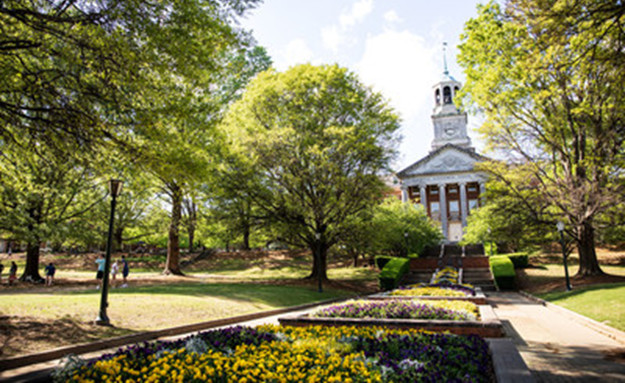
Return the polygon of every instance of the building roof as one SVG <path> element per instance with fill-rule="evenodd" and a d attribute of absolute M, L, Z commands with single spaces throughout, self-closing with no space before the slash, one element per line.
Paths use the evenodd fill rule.
<path fill-rule="evenodd" d="M 409 166 L 398 172 L 397 173 L 397 177 L 401 179 L 411 176 L 420 168 L 424 168 L 429 163 L 437 157 L 445 156 L 443 152 L 451 150 L 459 152 L 466 156 L 468 156 L 476 162 L 487 161 L 491 159 L 475 152 L 474 148 L 464 148 L 460 146 L 452 144 L 446 144 L 431 152 L 426 156 Z M 450 168 L 449 172 L 457 171 L 459 170 L 464 171 L 468 169 L 458 169 Z M 423 172 L 423 174 L 431 173 L 431 171 L 427 172 Z M 444 173 L 447 171 L 437 171 L 440 173 Z"/>

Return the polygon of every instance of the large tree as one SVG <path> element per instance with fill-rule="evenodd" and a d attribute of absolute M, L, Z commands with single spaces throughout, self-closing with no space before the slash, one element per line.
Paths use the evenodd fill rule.
<path fill-rule="evenodd" d="M 27 136 L 20 138 L 20 145 L 0 141 L 0 231 L 10 233 L 11 237 L 27 244 L 25 269 L 20 279 L 24 281 L 40 282 L 39 265 L 40 247 L 43 242 L 49 241 L 60 233 L 68 222 L 80 216 L 105 197 L 105 187 L 97 187 L 93 169 L 86 165 L 71 158 L 63 160 L 54 155 L 49 155 L 44 152 L 34 152 L 22 150 L 22 146 L 33 145 L 32 138 Z"/>
<path fill-rule="evenodd" d="M 623 29 L 624 7 L 616 2 L 596 0 L 562 0 L 546 1 L 508 0 L 504 8 L 495 3 L 479 7 L 478 16 L 467 23 L 460 48 L 459 62 L 465 69 L 467 82 L 464 88 L 466 104 L 475 106 L 484 112 L 486 120 L 480 130 L 489 147 L 507 156 L 511 166 L 487 166 L 494 177 L 507 184 L 513 194 L 523 199 L 523 189 L 532 188 L 539 192 L 545 204 L 526 203 L 526 209 L 542 209 L 535 212 L 537 219 L 555 225 L 555 221 L 562 220 L 567 224 L 567 231 L 575 241 L 580 258 L 579 276 L 601 274 L 595 251 L 595 218 L 602 212 L 623 199 L 622 181 L 625 128 L 625 88 L 622 84 L 625 73 L 625 33 Z M 544 204 L 552 208 L 542 210 Z"/>
<path fill-rule="evenodd" d="M 257 177 L 248 193 L 255 202 L 281 231 L 283 238 L 295 244 L 307 246 L 314 256 L 311 277 L 326 278 L 326 262 L 328 249 L 336 243 L 347 228 L 348 218 L 372 206 L 381 195 L 383 184 L 379 176 L 388 165 L 394 153 L 398 120 L 382 96 L 362 84 L 354 74 L 336 65 L 298 65 L 283 73 L 269 70 L 258 75 L 251 83 L 243 97 L 232 106 L 222 128 L 230 139 L 232 152 L 239 156 L 233 168 L 246 169 L 245 174 L 249 177 Z"/>
<path fill-rule="evenodd" d="M 10 141 L 15 135 L 30 135 L 47 146 L 65 155 L 107 142 L 126 145 L 133 134 L 143 129 L 145 125 L 136 123 L 137 108 L 151 109 L 144 94 L 160 94 L 166 98 L 165 89 L 156 89 L 150 79 L 155 71 L 164 76 L 201 80 L 203 72 L 212 70 L 226 41 L 237 38 L 238 31 L 231 26 L 232 19 L 256 4 L 259 0 L 199 0 L 183 1 L 105 0 L 93 1 L 7 0 L 0 3 L 0 20 L 2 31 L 0 38 L 0 137 Z M 136 102 L 138 98 L 145 102 L 141 105 Z"/>

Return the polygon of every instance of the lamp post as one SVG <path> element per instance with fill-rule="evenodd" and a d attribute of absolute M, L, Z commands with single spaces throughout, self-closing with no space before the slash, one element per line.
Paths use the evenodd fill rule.
<path fill-rule="evenodd" d="M 123 181 L 112 179 L 109 182 L 109 190 L 112 198 L 111 201 L 111 211 L 110 215 L 108 236 L 106 248 L 105 263 L 103 279 L 99 314 L 94 323 L 98 325 L 110 326 L 110 322 L 107 313 L 108 301 L 107 303 L 110 265 L 110 258 L 112 243 L 112 239 L 114 224 L 114 215 L 116 204 L 116 199 L 121 192 L 123 185 Z"/>
<path fill-rule="evenodd" d="M 559 230 L 560 236 L 560 242 L 562 251 L 564 270 L 565 270 L 566 290 L 571 292 L 572 288 L 570 282 L 567 263 L 567 256 L 565 248 L 564 237 L 564 229 L 565 225 L 562 221 L 558 221 L 556 225 L 558 232 Z"/>
<path fill-rule="evenodd" d="M 316 252 L 317 264 L 318 270 L 317 268 L 318 286 L 318 292 L 321 293 L 323 292 L 322 285 L 322 277 L 321 256 L 321 247 L 320 245 L 321 233 L 318 232 L 314 234 L 317 242 L 317 245 L 315 250 Z"/>

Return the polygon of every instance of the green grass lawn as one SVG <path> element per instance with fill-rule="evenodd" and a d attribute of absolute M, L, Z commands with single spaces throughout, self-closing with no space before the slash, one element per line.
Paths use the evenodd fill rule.
<path fill-rule="evenodd" d="M 575 288 L 569 292 L 557 292 L 541 294 L 538 296 L 546 300 L 608 325 L 625 332 L 625 283 L 617 283 L 615 284 L 606 284 Z"/>
<path fill-rule="evenodd" d="M 199 277 L 213 275 L 217 275 L 225 277 L 240 278 L 250 280 L 272 280 L 301 279 L 309 275 L 311 271 L 309 264 L 301 266 L 290 266 L 278 268 L 264 268 L 256 266 L 245 269 L 241 269 L 235 268 L 223 270 L 201 271 L 194 271 L 187 274 Z M 351 280 L 375 280 L 378 274 L 377 270 L 368 268 L 340 267 L 333 267 L 327 269 L 328 279 Z"/>
<path fill-rule="evenodd" d="M 110 289 L 108 315 L 115 326 L 136 331 L 157 329 L 194 323 L 312 302 L 338 297 L 350 296 L 350 292 L 334 290 L 329 290 L 319 293 L 313 288 L 294 286 L 282 286 L 267 284 L 238 284 L 181 283 L 155 286 L 131 287 L 124 289 Z M 19 293 L 3 295 L 0 301 L 0 314 L 4 315 L 50 319 L 68 317 L 81 322 L 89 322 L 94 320 L 98 312 L 101 291 L 94 289 L 85 291 L 59 291 L 52 293 Z"/>

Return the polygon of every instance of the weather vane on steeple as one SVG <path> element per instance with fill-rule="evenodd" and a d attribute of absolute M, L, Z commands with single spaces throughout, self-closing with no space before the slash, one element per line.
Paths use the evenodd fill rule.
<path fill-rule="evenodd" d="M 448 75 L 449 74 L 447 66 L 446 56 L 446 52 L 447 42 L 443 42 L 443 52 L 444 70 L 444 75 Z"/>

